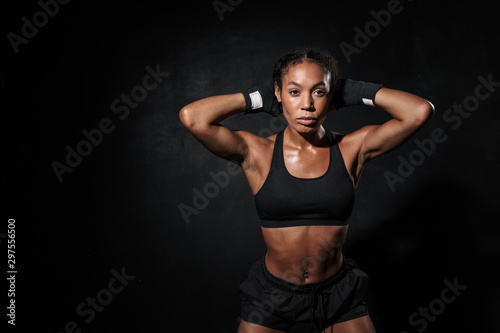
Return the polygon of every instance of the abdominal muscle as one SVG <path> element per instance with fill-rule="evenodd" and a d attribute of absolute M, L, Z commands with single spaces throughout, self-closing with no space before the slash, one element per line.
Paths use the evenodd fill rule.
<path fill-rule="evenodd" d="M 267 247 L 267 252 L 265 258 L 265 263 L 268 270 L 271 274 L 279 278 L 295 284 L 303 284 L 320 282 L 331 276 L 338 271 L 342 264 L 343 257 L 341 251 L 348 230 L 348 226 L 297 226 L 295 227 L 273 228 L 262 228 L 263 237 Z"/>

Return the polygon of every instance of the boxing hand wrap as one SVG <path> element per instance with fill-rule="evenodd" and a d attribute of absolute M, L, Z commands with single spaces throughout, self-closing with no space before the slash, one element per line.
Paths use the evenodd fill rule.
<path fill-rule="evenodd" d="M 282 112 L 282 108 L 280 103 L 278 102 L 273 89 L 265 85 L 260 85 L 246 90 L 243 94 L 245 98 L 246 106 L 245 114 L 263 112 L 270 114 L 273 116 L 277 116 Z"/>
<path fill-rule="evenodd" d="M 375 96 L 378 91 L 383 87 L 383 85 L 360 81 L 356 81 L 348 79 L 341 79 L 340 85 L 336 90 L 333 99 L 334 104 L 338 108 L 354 105 L 364 105 L 375 106 Z"/>

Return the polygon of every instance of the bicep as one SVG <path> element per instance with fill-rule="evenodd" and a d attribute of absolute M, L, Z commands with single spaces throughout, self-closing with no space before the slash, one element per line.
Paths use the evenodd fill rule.
<path fill-rule="evenodd" d="M 245 101 L 242 94 L 231 94 L 208 97 L 194 102 L 182 108 L 179 115 L 181 121 L 188 131 L 206 147 L 211 152 L 219 156 L 232 161 L 241 165 L 247 154 L 247 146 L 244 132 L 232 131 L 219 123 L 229 116 L 245 111 Z"/>
<path fill-rule="evenodd" d="M 376 94 L 376 100 L 377 106 L 382 108 L 388 112 L 393 118 L 381 125 L 366 126 L 361 151 L 364 160 L 369 160 L 388 152 L 400 146 L 425 124 L 432 114 L 432 109 L 430 103 L 420 97 L 401 91 L 383 88 Z"/>
<path fill-rule="evenodd" d="M 245 159 L 248 154 L 248 149 L 247 138 L 251 133 L 240 131 L 233 131 L 220 124 L 215 125 L 211 125 L 210 128 L 203 131 L 192 131 L 193 136 L 206 148 L 211 152 L 218 156 L 240 165 Z"/>
<path fill-rule="evenodd" d="M 381 125 L 376 125 L 366 126 L 364 129 L 366 132 L 364 136 L 360 152 L 363 157 L 363 160 L 367 161 L 386 153 L 396 148 L 404 143 L 417 129 L 415 128 L 411 129 L 406 127 L 399 121 L 395 119 L 392 119 Z"/>

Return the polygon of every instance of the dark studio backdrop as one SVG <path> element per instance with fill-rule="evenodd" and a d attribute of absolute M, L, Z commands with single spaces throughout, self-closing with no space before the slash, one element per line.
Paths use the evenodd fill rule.
<path fill-rule="evenodd" d="M 495 2 L 442 2 L 419 0 L 286 2 L 250 1 L 159 2 L 39 1 L 10 2 L 3 8 L 3 56 L 1 72 L 3 153 L 3 218 L 0 234 L 4 288 L 2 292 L 2 325 L 16 332 L 237 332 L 240 308 L 239 284 L 245 279 L 250 266 L 265 250 L 251 192 L 241 171 L 205 150 L 181 125 L 177 113 L 185 104 L 212 95 L 238 92 L 269 79 L 272 66 L 278 55 L 295 46 L 317 46 L 330 50 L 339 60 L 342 75 L 354 79 L 382 83 L 387 87 L 404 90 L 431 100 L 437 108 L 434 118 L 402 147 L 369 163 L 360 182 L 344 252 L 370 275 L 369 307 L 378 332 L 491 332 L 499 328 L 500 290 L 498 286 L 500 133 L 500 90 L 498 12 Z M 330 130 L 347 133 L 368 124 L 380 124 L 389 118 L 383 110 L 367 107 L 351 107 L 330 113 L 325 125 Z M 234 116 L 223 123 L 229 127 L 267 136 L 285 127 L 282 121 L 262 115 Z M 16 247 L 8 263 L 8 241 L 14 239 Z"/>

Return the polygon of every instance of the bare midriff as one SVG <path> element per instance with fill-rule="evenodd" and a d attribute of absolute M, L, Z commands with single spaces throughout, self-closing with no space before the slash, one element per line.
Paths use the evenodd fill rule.
<path fill-rule="evenodd" d="M 267 252 L 265 258 L 265 263 L 268 270 L 274 276 L 292 283 L 297 284 L 317 283 L 323 281 L 337 272 L 342 264 L 342 254 L 341 250 L 345 240 L 348 228 L 347 224 L 346 226 L 301 226 L 278 228 L 262 228 L 263 237 L 267 247 Z"/>

